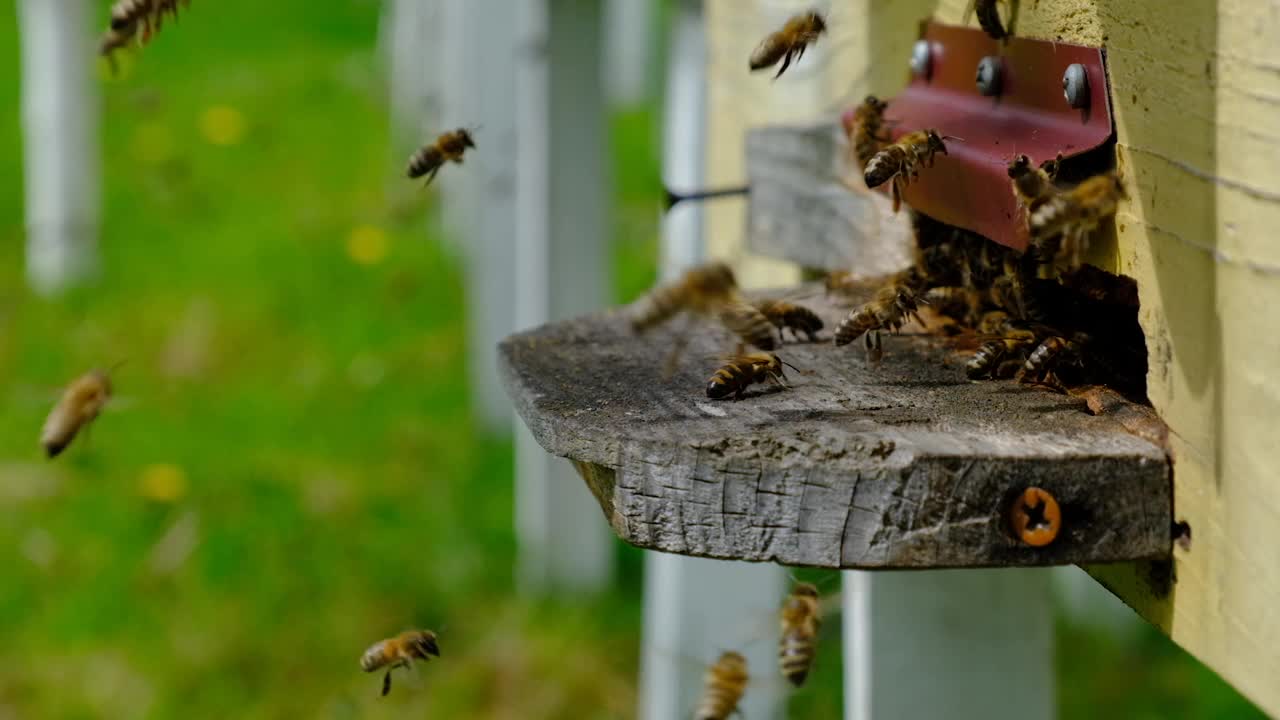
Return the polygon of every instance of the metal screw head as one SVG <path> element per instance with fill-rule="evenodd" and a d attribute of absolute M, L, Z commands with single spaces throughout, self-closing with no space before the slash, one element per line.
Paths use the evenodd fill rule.
<path fill-rule="evenodd" d="M 931 70 L 931 50 L 929 41 L 922 39 L 917 41 L 913 46 L 910 62 L 910 68 L 914 74 L 928 78 Z"/>
<path fill-rule="evenodd" d="M 1053 496 L 1046 490 L 1034 486 L 1029 487 L 1016 497 L 1009 509 L 1009 525 L 1014 535 L 1027 545 L 1034 547 L 1047 546 L 1055 540 L 1061 528 L 1062 523 L 1060 507 Z"/>
<path fill-rule="evenodd" d="M 999 57 L 993 56 L 986 56 L 981 59 L 977 67 L 976 82 L 979 92 L 985 96 L 999 95 L 1001 88 L 1001 77 L 1002 63 Z"/>
<path fill-rule="evenodd" d="M 1083 108 L 1088 106 L 1090 98 L 1087 71 L 1083 64 L 1070 64 L 1064 73 L 1063 80 L 1064 97 L 1072 108 Z"/>

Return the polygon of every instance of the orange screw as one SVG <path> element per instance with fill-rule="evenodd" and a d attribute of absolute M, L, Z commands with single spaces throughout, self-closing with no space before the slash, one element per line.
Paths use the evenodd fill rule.
<path fill-rule="evenodd" d="M 1061 510 L 1055 498 L 1046 490 L 1035 486 L 1026 488 L 1014 501 L 1009 512 L 1009 522 L 1014 535 L 1033 548 L 1047 546 L 1055 540 L 1061 528 Z"/>

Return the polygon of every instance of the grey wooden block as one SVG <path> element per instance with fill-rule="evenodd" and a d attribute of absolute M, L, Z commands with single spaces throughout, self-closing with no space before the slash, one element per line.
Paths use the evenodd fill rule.
<path fill-rule="evenodd" d="M 798 263 L 805 267 L 829 269 L 852 269 L 864 276 L 886 275 L 909 265 L 913 238 L 905 208 L 894 215 L 887 195 L 864 188 L 862 173 L 849 158 L 843 131 L 837 124 L 825 123 L 805 126 L 772 126 L 749 130 L 746 141 L 747 172 L 749 184 L 747 247 L 753 252 Z"/>
<path fill-rule="evenodd" d="M 510 337 L 499 346 L 504 379 L 518 412 L 546 451 L 573 459 L 616 533 L 631 544 L 680 554 L 839 568 L 912 568 L 1101 563 L 1168 556 L 1170 548 L 1171 506 L 1170 468 L 1163 449 L 1129 433 L 1113 419 L 1089 415 L 1082 400 L 1008 382 L 969 382 L 963 374 L 963 356 L 946 348 L 940 338 L 921 334 L 885 337 L 885 360 L 872 365 L 857 345 L 838 348 L 829 342 L 786 344 L 777 354 L 805 372 L 791 372 L 792 390 L 758 386 L 741 401 L 711 401 L 704 395 L 705 384 L 734 340 L 713 324 L 698 325 L 674 376 L 664 382 L 661 368 L 676 331 L 660 329 L 639 338 L 630 333 L 623 312 L 615 311 L 548 325 Z M 1063 509 L 1063 530 L 1053 544 L 1035 549 L 1012 539 L 1003 516 L 1014 494 L 1033 484 L 1052 492 Z M 846 311 L 827 303 L 811 285 L 784 293 L 820 313 L 830 329 Z"/>

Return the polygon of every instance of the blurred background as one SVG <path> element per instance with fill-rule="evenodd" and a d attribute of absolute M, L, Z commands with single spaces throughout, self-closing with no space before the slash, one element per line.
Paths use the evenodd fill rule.
<path fill-rule="evenodd" d="M 541 487 L 518 482 L 512 426 L 492 357 L 492 342 L 510 330 L 571 311 L 632 300 L 658 275 L 663 107 L 675 2 L 579 0 L 572 17 L 601 26 L 594 44 L 539 46 L 548 17 L 522 17 L 534 3 L 488 4 L 476 15 L 457 2 L 198 0 L 140 52 L 123 53 L 115 77 L 91 53 L 110 3 L 73 0 L 20 0 L 0 20 L 0 98 L 9 108 L 0 127 L 0 564 L 0 718 L 625 718 L 636 716 L 644 587 L 641 551 L 605 540 L 588 560 L 593 570 L 555 584 L 555 559 L 537 558 L 538 513 L 516 509 Z M 1070 583 L 1061 583 L 1055 649 L 1060 717 L 1202 718 L 1258 715 L 1233 689 L 1143 623 L 1071 600 Z M 600 200 L 586 211 L 591 252 L 551 256 L 554 270 L 529 264 L 530 228 L 513 188 L 551 186 L 552 169 L 591 178 Z M 123 362 L 115 377 L 118 402 L 57 461 L 44 461 L 35 438 L 61 387 L 89 368 Z M 378 698 L 379 678 L 359 672 L 358 656 L 371 642 L 415 625 L 440 631 L 443 658 L 397 677 L 390 697 Z M 789 717 L 841 718 L 840 622 L 837 616 L 823 627 L 827 650 L 806 688 L 789 699 Z M 445 167 L 429 189 L 401 177 L 408 154 L 442 130 L 475 125 L 478 148 L 464 165 Z M 528 110 L 530 83 L 541 78 L 548 150 L 540 165 L 515 145 L 513 105 Z M 594 503 L 575 477 L 525 451 L 520 467 L 586 503 L 588 535 L 603 533 Z M 600 57 L 598 72 L 564 78 L 553 69 L 586 53 Z M 61 126 L 39 110 L 57 109 L 81 140 L 39 149 Z M 51 200 L 59 186 L 31 164 L 54 161 L 78 195 Z M 498 53 L 484 61 L 493 46 L 535 54 L 554 70 Z M 560 126 L 582 116 L 601 119 L 597 132 Z M 670 662 L 696 677 L 699 661 L 671 652 Z M 74 228 L 48 229 L 48 212 L 64 212 Z M 552 298 L 519 318 L 520 298 Z M 71 42 L 47 31 L 60 13 Z M 46 98 L 65 84 L 83 97 Z M 766 625 L 774 600 L 759 602 Z M 543 217 L 542 241 L 557 221 Z M 743 33 L 766 33 L 744 19 Z"/>

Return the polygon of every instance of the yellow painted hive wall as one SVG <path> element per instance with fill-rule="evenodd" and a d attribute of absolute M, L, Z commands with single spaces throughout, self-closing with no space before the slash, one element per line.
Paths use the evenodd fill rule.
<path fill-rule="evenodd" d="M 1116 215 L 1116 244 L 1104 243 L 1091 260 L 1100 266 L 1138 279 L 1150 361 L 1149 396 L 1169 426 L 1175 465 L 1175 513 L 1192 526 L 1192 546 L 1174 550 L 1176 583 L 1168 597 L 1156 597 L 1142 569 L 1128 566 L 1089 569 L 1131 605 L 1271 714 L 1280 712 L 1280 5 L 1252 0 L 1021 0 L 1015 30 L 1020 36 L 1106 47 L 1117 133 L 1117 162 L 1129 196 Z M 965 0 L 832 0 L 827 6 L 832 33 L 777 84 L 763 74 L 746 75 L 746 57 L 765 31 L 813 2 L 708 0 L 709 83 L 708 186 L 719 187 L 743 181 L 743 134 L 749 126 L 827 117 L 869 92 L 891 97 L 907 81 L 907 59 L 921 19 L 961 23 Z M 735 258 L 755 285 L 793 282 L 795 269 L 741 252 L 744 210 L 740 200 L 709 206 L 706 227 L 714 255 Z"/>

